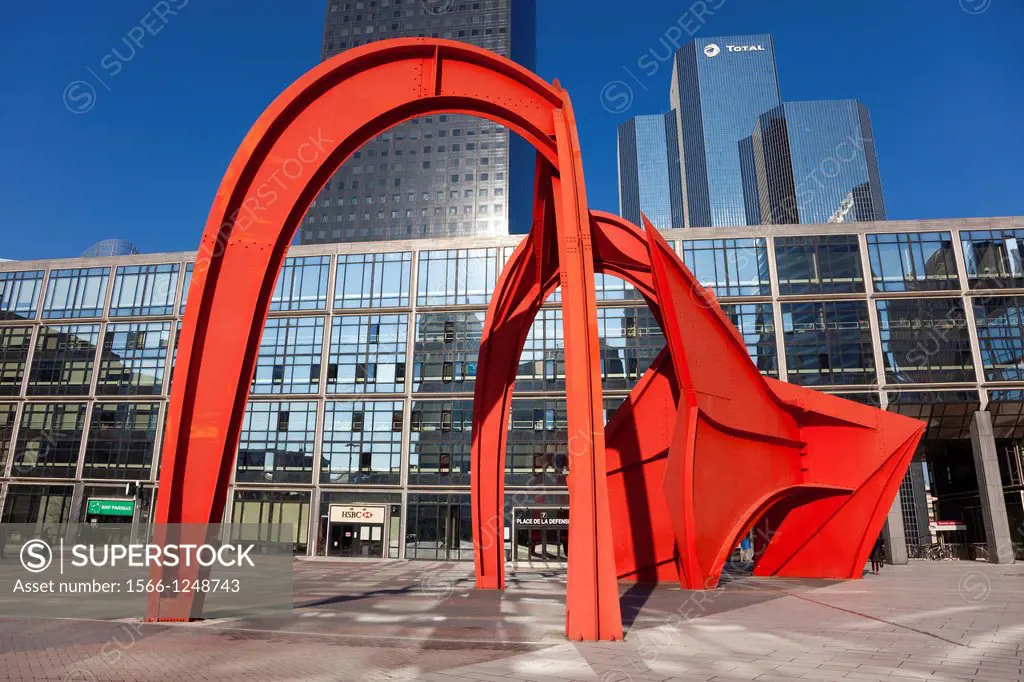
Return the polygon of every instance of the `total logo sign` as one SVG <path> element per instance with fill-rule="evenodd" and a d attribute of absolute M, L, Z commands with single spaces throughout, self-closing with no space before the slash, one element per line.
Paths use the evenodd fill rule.
<path fill-rule="evenodd" d="M 729 52 L 763 52 L 767 49 L 762 45 L 726 45 L 725 49 Z M 705 46 L 703 50 L 706 57 L 711 58 L 718 56 L 722 51 L 721 47 L 716 44 L 712 43 Z"/>

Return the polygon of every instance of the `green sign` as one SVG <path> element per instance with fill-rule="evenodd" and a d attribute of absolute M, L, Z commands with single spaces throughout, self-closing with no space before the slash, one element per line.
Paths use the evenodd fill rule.
<path fill-rule="evenodd" d="M 126 516 L 133 517 L 135 504 L 135 500 L 94 499 L 89 499 L 87 507 L 87 515 Z"/>

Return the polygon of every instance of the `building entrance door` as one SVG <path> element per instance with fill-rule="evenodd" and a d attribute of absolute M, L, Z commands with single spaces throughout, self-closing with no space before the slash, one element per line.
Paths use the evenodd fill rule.
<path fill-rule="evenodd" d="M 346 557 L 384 558 L 387 535 L 385 531 L 385 507 L 373 506 L 361 506 L 331 505 L 327 523 L 327 556 Z"/>
<path fill-rule="evenodd" d="M 328 556 L 378 558 L 383 557 L 382 527 L 356 524 L 335 523 L 330 525 L 330 536 L 328 550 Z"/>

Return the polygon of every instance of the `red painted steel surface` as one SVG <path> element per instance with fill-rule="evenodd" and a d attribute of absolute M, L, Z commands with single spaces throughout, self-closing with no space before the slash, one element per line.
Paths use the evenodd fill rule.
<path fill-rule="evenodd" d="M 760 528 L 755 571 L 765 575 L 858 577 L 923 429 L 922 423 L 761 377 L 750 361 L 742 341 L 709 292 L 703 289 L 657 232 L 587 208 L 578 138 L 568 94 L 507 60 L 462 43 L 432 39 L 386 40 L 350 50 L 309 71 L 270 105 L 243 141 L 216 195 L 199 250 L 182 328 L 161 467 L 156 522 L 210 524 L 222 517 L 249 386 L 276 276 L 296 229 L 310 202 L 341 163 L 365 142 L 404 119 L 440 112 L 467 113 L 489 118 L 518 132 L 538 148 L 533 227 L 502 272 L 487 314 L 475 388 L 471 466 L 475 568 L 478 588 L 504 588 L 504 482 L 506 431 L 516 368 L 530 325 L 546 295 L 561 285 L 566 364 L 570 510 L 566 632 L 571 639 L 622 639 L 617 579 L 670 580 L 691 588 L 713 587 L 731 550 L 751 528 Z M 605 428 L 602 411 L 594 281 L 595 271 L 616 275 L 636 285 L 662 326 L 668 345 Z M 165 598 L 153 595 L 147 616 L 151 620 L 198 618 L 203 604 L 187 595 Z"/>

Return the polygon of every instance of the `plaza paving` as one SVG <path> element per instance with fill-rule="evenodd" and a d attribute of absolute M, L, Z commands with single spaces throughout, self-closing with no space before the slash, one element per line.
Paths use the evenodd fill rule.
<path fill-rule="evenodd" d="M 113 680 L 489 680 L 597 680 L 604 682 L 643 680 L 1024 680 L 1024 564 L 1001 567 L 965 562 L 915 562 L 905 567 L 885 567 L 881 575 L 848 582 L 777 580 L 735 577 L 713 592 L 621 585 L 628 639 L 621 643 L 574 643 L 564 640 L 564 572 L 513 572 L 506 594 L 473 591 L 469 564 L 408 562 L 379 563 L 295 561 L 295 611 L 291 618 L 222 620 L 180 625 L 146 625 L 138 621 L 0 620 L 0 679 Z"/>

